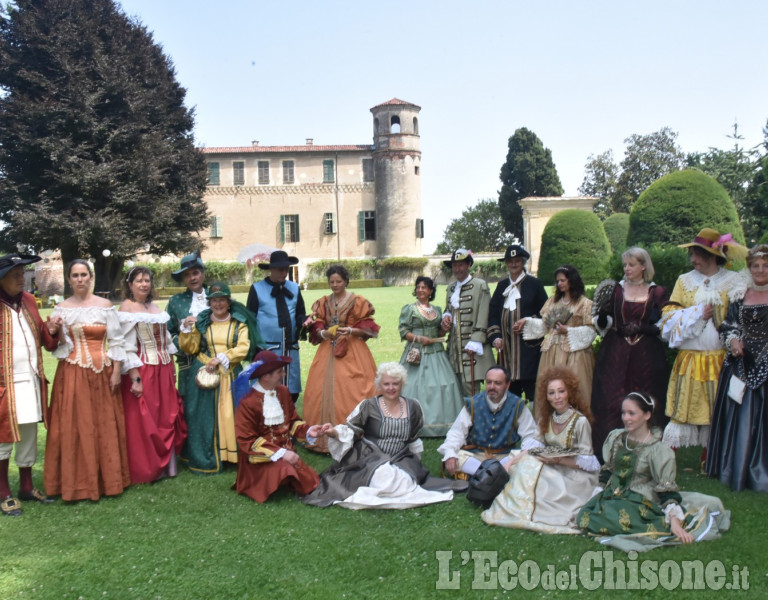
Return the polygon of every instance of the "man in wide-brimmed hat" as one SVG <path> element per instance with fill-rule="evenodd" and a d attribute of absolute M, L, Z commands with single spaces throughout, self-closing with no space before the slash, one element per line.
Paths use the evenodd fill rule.
<path fill-rule="evenodd" d="M 292 362 L 286 369 L 286 375 L 284 383 L 288 388 L 295 403 L 301 391 L 299 345 L 299 338 L 302 328 L 302 324 L 306 319 L 305 304 L 298 284 L 288 279 L 289 268 L 299 262 L 298 258 L 289 255 L 284 251 L 279 250 L 272 252 L 269 262 L 259 264 L 260 269 L 270 271 L 263 280 L 253 284 L 250 290 L 246 305 L 257 317 L 261 333 L 265 346 L 283 356 L 291 356 Z"/>
<path fill-rule="evenodd" d="M 679 277 L 668 302 L 662 310 L 661 334 L 671 347 L 679 349 L 672 371 L 667 392 L 666 415 L 671 419 L 664 431 L 663 441 L 672 447 L 703 446 L 702 462 L 706 456 L 706 448 L 720 371 L 725 357 L 725 352 L 717 330 L 725 317 L 730 302 L 729 293 L 738 288 L 739 275 L 725 268 L 726 263 L 734 258 L 744 258 L 746 249 L 735 241 L 731 234 L 723 234 L 710 228 L 700 230 L 692 242 L 679 245 L 688 250 L 693 270 Z"/>
<path fill-rule="evenodd" d="M 442 326 L 443 330 L 448 332 L 448 355 L 465 397 L 470 397 L 480 391 L 485 372 L 494 364 L 491 348 L 487 342 L 487 331 L 490 296 L 489 288 L 484 280 L 474 277 L 470 273 L 470 269 L 474 262 L 471 251 L 461 247 L 453 252 L 450 260 L 443 261 L 446 266 L 450 267 L 455 278 L 448 286 Z"/>
<path fill-rule="evenodd" d="M 529 252 L 521 244 L 514 244 L 507 247 L 504 257 L 498 260 L 506 265 L 509 275 L 498 283 L 490 302 L 488 335 L 489 341 L 499 353 L 499 362 L 509 370 L 511 378 L 510 391 L 517 396 L 525 395 L 530 402 L 534 400 L 536 379 L 539 365 L 540 353 L 539 344 L 534 341 L 527 342 L 522 339 L 525 317 L 537 317 L 547 299 L 547 295 L 543 285 L 538 279 L 527 273 L 525 265 L 530 256 Z"/>
<path fill-rule="evenodd" d="M 37 424 L 48 420 L 48 400 L 47 381 L 44 374 L 41 345 L 51 352 L 57 348 L 61 321 L 57 318 L 44 323 L 39 314 L 34 296 L 24 291 L 24 266 L 42 260 L 39 256 L 13 253 L 0 257 L 0 516 L 18 516 L 22 514 L 20 501 L 51 502 L 42 492 L 33 486 L 32 469 L 37 457 Z M 20 477 L 18 496 L 12 496 L 8 476 L 10 460 L 13 447 Z"/>
<path fill-rule="evenodd" d="M 188 289 L 171 297 L 166 309 L 170 316 L 167 327 L 173 338 L 173 343 L 179 348 L 178 336 L 182 325 L 185 321 L 192 327 L 198 314 L 208 308 L 206 289 L 204 282 L 205 272 L 205 266 L 198 251 L 182 258 L 180 268 L 171 274 L 173 279 L 179 283 L 183 282 Z M 176 355 L 177 362 L 179 367 L 178 386 L 180 394 L 184 399 L 189 385 L 194 386 L 194 378 L 196 373 L 191 371 L 190 367 L 195 357 L 179 351 Z"/>
<path fill-rule="evenodd" d="M 258 353 L 250 367 L 240 374 L 234 384 L 235 402 L 239 402 L 235 417 L 235 430 L 239 450 L 237 479 L 233 489 L 261 504 L 280 487 L 289 487 L 301 496 L 307 494 L 316 488 L 319 482 L 318 474 L 303 461 L 294 450 L 293 439 L 303 441 L 309 438 L 311 442 L 322 434 L 321 425 L 308 426 L 298 415 L 287 387 L 280 383 L 285 374 L 285 368 L 292 363 L 291 357 L 278 355 L 268 349 Z M 242 395 L 244 387 L 248 391 Z"/>

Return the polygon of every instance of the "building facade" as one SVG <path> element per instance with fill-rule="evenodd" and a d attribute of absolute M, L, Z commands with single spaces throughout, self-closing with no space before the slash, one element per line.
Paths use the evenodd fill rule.
<path fill-rule="evenodd" d="M 210 230 L 203 236 L 206 246 L 204 257 L 209 260 L 234 260 L 243 247 L 256 243 L 281 249 L 300 258 L 303 264 L 320 259 L 357 259 L 396 256 L 422 256 L 423 221 L 421 216 L 420 153 L 418 118 L 420 107 L 396 98 L 372 108 L 374 141 L 373 145 L 315 145 L 310 138 L 302 146 L 261 146 L 255 141 L 248 147 L 204 148 L 209 178 L 205 198 L 212 216 Z"/>

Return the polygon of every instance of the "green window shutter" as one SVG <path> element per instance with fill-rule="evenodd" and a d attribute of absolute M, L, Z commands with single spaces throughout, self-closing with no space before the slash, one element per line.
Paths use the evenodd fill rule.
<path fill-rule="evenodd" d="M 280 241 L 281 243 L 285 243 L 285 216 L 281 214 L 280 219 Z"/>
<path fill-rule="evenodd" d="M 359 211 L 358 216 L 359 237 L 359 241 L 361 242 L 365 241 L 365 211 Z"/>
<path fill-rule="evenodd" d="M 299 216 L 297 213 L 295 216 L 295 242 L 299 242 L 300 240 Z"/>

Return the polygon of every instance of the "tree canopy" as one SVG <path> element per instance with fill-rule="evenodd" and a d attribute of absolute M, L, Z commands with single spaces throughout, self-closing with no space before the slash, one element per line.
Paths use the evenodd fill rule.
<path fill-rule="evenodd" d="M 685 156 L 676 142 L 678 134 L 666 126 L 658 131 L 645 135 L 633 134 L 624 140 L 626 147 L 623 160 L 617 167 L 613 162 L 613 154 L 610 150 L 596 156 L 591 155 L 585 167 L 585 177 L 579 190 L 583 194 L 599 196 L 601 200 L 595 206 L 595 212 L 603 219 L 615 212 L 628 213 L 640 194 L 657 179 L 669 173 L 684 168 Z"/>
<path fill-rule="evenodd" d="M 691 241 L 702 228 L 711 228 L 723 233 L 731 233 L 736 241 L 744 244 L 744 235 L 734 204 L 723 187 L 713 178 L 697 170 L 689 169 L 668 174 L 648 187 L 634 205 L 630 214 L 630 225 L 627 241 L 628 245 L 649 246 L 653 244 L 675 245 Z"/>
<path fill-rule="evenodd" d="M 505 229 L 519 239 L 523 240 L 523 225 L 522 210 L 518 201 L 529 196 L 559 196 L 564 193 L 550 150 L 546 148 L 536 134 L 526 128 L 520 128 L 508 139 L 508 150 L 506 161 L 501 168 L 500 177 L 502 184 L 498 201 Z"/>
<path fill-rule="evenodd" d="M 203 197 L 206 184 L 205 160 L 192 139 L 193 111 L 183 106 L 186 92 L 176 81 L 174 68 L 145 27 L 123 15 L 112 0 L 16 0 L 0 19 L 0 218 L 6 223 L 5 238 L 12 243 L 20 243 L 36 250 L 60 248 L 65 263 L 77 256 L 91 256 L 96 262 L 97 289 L 112 289 L 125 259 L 144 251 L 158 254 L 187 252 L 201 244 L 193 234 L 210 225 Z"/>
<path fill-rule="evenodd" d="M 497 202 L 492 199 L 481 199 L 476 205 L 466 208 L 460 217 L 451 221 L 444 231 L 444 239 L 437 245 L 436 254 L 447 254 L 460 247 L 470 248 L 475 252 L 487 252 L 505 250 L 507 246 L 515 242 L 514 236 L 505 230 Z"/>

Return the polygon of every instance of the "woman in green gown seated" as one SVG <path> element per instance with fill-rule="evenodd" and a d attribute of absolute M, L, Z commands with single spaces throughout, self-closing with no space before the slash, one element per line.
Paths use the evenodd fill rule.
<path fill-rule="evenodd" d="M 579 514 L 579 526 L 588 534 L 600 537 L 600 542 L 626 551 L 643 551 L 662 545 L 670 545 L 717 538 L 720 532 L 728 529 L 730 516 L 718 498 L 691 492 L 680 492 L 676 482 L 675 453 L 661 441 L 662 431 L 650 425 L 656 401 L 648 395 L 640 392 L 630 392 L 622 402 L 622 418 L 625 428 L 611 432 L 603 446 L 604 465 L 600 475 L 600 481 L 604 488 L 583 507 Z"/>
<path fill-rule="evenodd" d="M 407 382 L 403 388 L 403 396 L 418 399 L 423 410 L 424 424 L 419 434 L 423 437 L 444 437 L 452 425 L 463 406 L 462 392 L 443 345 L 442 338 L 446 333 L 441 327 L 442 313 L 439 307 L 431 304 L 435 297 L 435 283 L 430 277 L 420 276 L 416 280 L 414 294 L 416 302 L 403 306 L 399 321 L 400 338 L 407 342 L 399 363 L 407 370 Z M 419 353 L 418 364 L 414 358 L 415 353 Z"/>
<path fill-rule="evenodd" d="M 494 501 L 490 508 L 482 513 L 483 520 L 488 524 L 554 534 L 578 534 L 577 515 L 580 509 L 591 497 L 597 484 L 600 466 L 593 452 L 591 426 L 592 416 L 589 406 L 589 398 L 583 398 L 579 389 L 579 380 L 571 370 L 565 367 L 550 367 L 540 374 L 536 398 L 546 398 L 547 402 L 540 405 L 539 428 L 535 445 L 519 453 L 509 463 L 510 481 Z"/>

